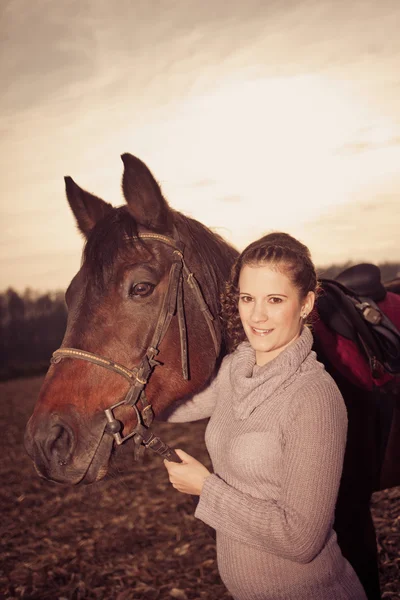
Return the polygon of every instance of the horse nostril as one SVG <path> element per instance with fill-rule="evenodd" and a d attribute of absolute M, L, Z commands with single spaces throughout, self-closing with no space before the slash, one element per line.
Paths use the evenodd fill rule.
<path fill-rule="evenodd" d="M 72 430 L 65 425 L 56 424 L 51 427 L 50 432 L 44 444 L 44 451 L 48 460 L 58 460 L 58 464 L 61 466 L 66 465 L 73 451 L 74 438 Z"/>

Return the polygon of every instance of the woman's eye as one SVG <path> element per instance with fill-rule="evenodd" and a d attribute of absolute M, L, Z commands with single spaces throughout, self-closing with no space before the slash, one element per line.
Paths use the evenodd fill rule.
<path fill-rule="evenodd" d="M 249 296 L 241 296 L 240 299 L 242 302 L 247 303 L 251 302 L 252 300 L 253 299 Z"/>
<path fill-rule="evenodd" d="M 271 297 L 270 299 L 271 303 L 275 304 L 276 303 L 280 303 L 282 302 L 282 298 L 276 297 Z"/>
<path fill-rule="evenodd" d="M 132 286 L 129 293 L 129 296 L 133 296 L 146 297 L 150 295 L 153 292 L 155 285 L 150 283 L 145 282 L 141 282 Z"/>

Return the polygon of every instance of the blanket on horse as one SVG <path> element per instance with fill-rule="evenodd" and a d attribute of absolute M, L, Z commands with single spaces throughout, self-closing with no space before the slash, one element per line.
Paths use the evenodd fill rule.
<path fill-rule="evenodd" d="M 348 380 L 359 387 L 370 390 L 384 385 L 400 377 L 400 296 L 385 290 L 380 281 L 379 269 L 373 265 L 358 265 L 346 271 L 338 277 L 337 281 L 322 279 L 322 293 L 314 310 L 313 329 L 315 335 L 322 346 L 327 358 Z M 365 294 L 366 288 L 366 274 L 376 277 L 379 272 L 379 281 L 375 287 L 368 288 L 368 298 Z M 345 287 L 341 282 L 347 284 L 353 280 L 353 288 Z M 360 272 L 364 278 L 363 285 L 360 286 Z M 354 284 L 354 275 L 358 275 L 357 282 Z M 378 322 L 374 323 L 375 315 Z M 381 335 L 383 331 L 387 335 Z"/>

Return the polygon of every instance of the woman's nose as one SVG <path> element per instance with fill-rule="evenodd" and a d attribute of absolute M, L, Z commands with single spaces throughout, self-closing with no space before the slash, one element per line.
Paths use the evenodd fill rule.
<path fill-rule="evenodd" d="M 262 322 L 267 320 L 268 318 L 268 312 L 266 307 L 264 303 L 254 303 L 253 307 L 252 316 L 252 320 L 255 322 Z"/>

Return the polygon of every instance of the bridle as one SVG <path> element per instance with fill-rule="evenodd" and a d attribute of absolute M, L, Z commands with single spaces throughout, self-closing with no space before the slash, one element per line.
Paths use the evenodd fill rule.
<path fill-rule="evenodd" d="M 184 247 L 182 243 L 170 237 L 154 233 L 142 233 L 128 239 L 139 240 L 156 240 L 173 248 L 173 259 L 169 274 L 168 286 L 161 307 L 150 344 L 139 364 L 131 369 L 99 355 L 76 348 L 60 348 L 54 352 L 50 362 L 55 365 L 65 358 L 84 360 L 105 368 L 122 376 L 129 381 L 130 387 L 124 399 L 104 410 L 106 418 L 105 432 L 112 435 L 117 445 L 120 445 L 132 437 L 134 441 L 134 456 L 137 461 L 147 447 L 170 461 L 181 462 L 176 452 L 151 432 L 150 428 L 155 416 L 151 405 L 146 398 L 145 389 L 153 369 L 161 363 L 155 359 L 159 352 L 159 346 L 167 332 L 173 316 L 177 314 L 180 337 L 182 373 L 185 380 L 189 379 L 188 353 L 186 323 L 183 296 L 183 279 L 187 282 L 194 295 L 209 329 L 217 357 L 220 349 L 215 320 L 206 302 L 195 277 L 186 264 L 183 253 Z M 129 434 L 122 436 L 123 423 L 114 417 L 114 410 L 121 405 L 131 406 L 136 413 L 137 425 Z"/>

